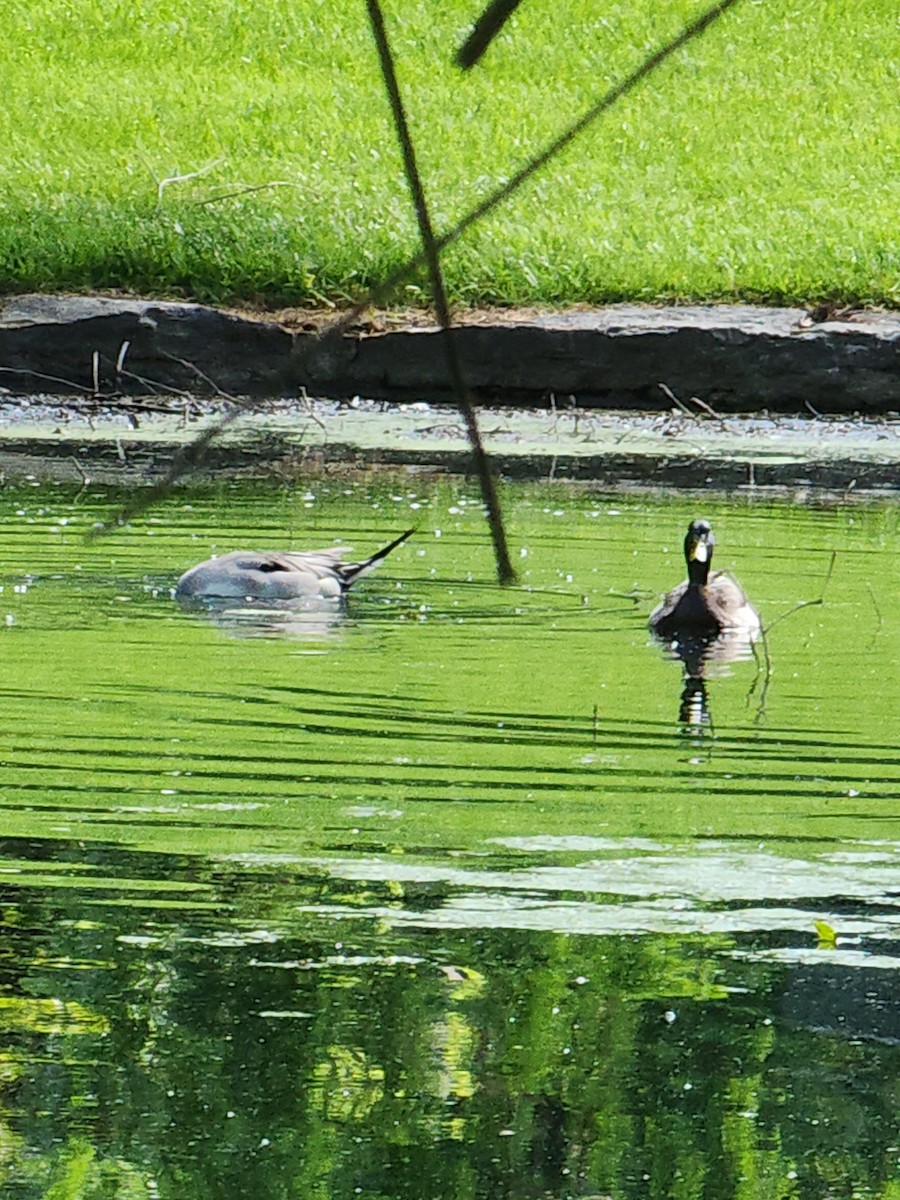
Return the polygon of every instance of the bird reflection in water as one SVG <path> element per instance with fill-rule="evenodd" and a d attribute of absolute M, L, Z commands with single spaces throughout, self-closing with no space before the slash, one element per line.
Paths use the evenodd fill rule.
<path fill-rule="evenodd" d="M 726 630 L 714 636 L 683 635 L 660 640 L 667 656 L 680 662 L 683 667 L 683 678 L 679 706 L 679 719 L 682 735 L 694 738 L 701 738 L 714 732 L 709 699 L 708 682 L 710 678 L 729 674 L 729 664 L 755 657 L 755 638 L 745 630 Z"/>
<path fill-rule="evenodd" d="M 253 603 L 217 598 L 201 599 L 178 597 L 182 610 L 203 614 L 215 626 L 234 638 L 286 638 L 317 642 L 325 642 L 337 636 L 347 616 L 347 606 L 343 598 L 312 598 L 300 601 L 259 600 Z"/>

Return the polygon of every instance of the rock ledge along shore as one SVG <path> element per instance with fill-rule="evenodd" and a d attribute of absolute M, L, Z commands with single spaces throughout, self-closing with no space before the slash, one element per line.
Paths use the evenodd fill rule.
<path fill-rule="evenodd" d="M 190 457 L 190 478 L 250 475 L 290 484 L 319 475 L 353 477 L 379 470 L 419 473 L 469 474 L 473 458 L 464 423 L 456 406 L 423 402 L 403 403 L 358 399 L 347 401 L 311 397 L 251 400 L 241 409 L 228 404 L 228 423 L 221 424 L 223 400 L 178 396 L 134 397 L 120 395 L 109 401 L 90 396 L 32 395 L 0 399 L 0 479 L 25 478 L 140 485 L 164 479 L 187 449 L 216 429 L 216 436 Z M 564 406 L 553 408 L 481 407 L 482 434 L 494 468 L 504 478 L 581 483 L 596 487 L 741 491 L 751 494 L 767 489 L 850 498 L 878 493 L 896 496 L 900 487 L 900 419 L 880 416 L 770 414 L 766 416 L 686 414 L 673 407 L 662 413 Z"/>
<path fill-rule="evenodd" d="M 857 311 L 815 321 L 801 309 L 714 305 L 665 307 L 623 304 L 593 309 L 460 311 L 454 333 L 468 381 L 479 399 L 495 405 L 544 406 L 553 398 L 585 407 L 664 411 L 679 403 L 720 413 L 802 412 L 885 415 L 900 408 L 900 312 Z M 24 295 L 0 301 L 0 386 L 8 397 L 43 392 L 113 396 L 180 391 L 200 395 L 282 396 L 303 392 L 323 396 L 448 402 L 449 395 L 441 333 L 422 313 L 380 313 L 337 336 L 321 337 L 330 315 L 293 310 L 268 317 L 179 302 L 87 296 Z"/>

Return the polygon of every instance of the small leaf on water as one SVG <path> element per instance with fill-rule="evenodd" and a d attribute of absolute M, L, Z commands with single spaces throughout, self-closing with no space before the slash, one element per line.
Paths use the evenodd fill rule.
<path fill-rule="evenodd" d="M 835 948 L 837 941 L 837 932 L 826 922 L 817 920 L 815 923 L 820 948 Z"/>

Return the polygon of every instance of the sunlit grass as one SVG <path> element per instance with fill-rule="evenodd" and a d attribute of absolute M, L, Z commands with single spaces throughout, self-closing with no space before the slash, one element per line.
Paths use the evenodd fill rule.
<path fill-rule="evenodd" d="M 0 58 L 5 97 L 0 112 L 0 290 L 111 289 L 272 304 L 341 301 L 384 275 L 416 250 L 416 232 L 362 1 L 331 0 L 10 0 Z M 900 122 L 900 27 L 895 0 L 744 0 L 699 41 L 680 53 L 446 255 L 447 284 L 457 301 L 510 303 L 709 298 L 799 301 L 829 297 L 892 304 L 900 302 Z M 529 0 L 479 68 L 462 76 L 451 60 L 483 0 L 387 0 L 388 19 L 437 229 L 446 229 L 703 7 L 695 0 L 622 0 L 598 5 L 587 0 Z M 423 293 L 412 286 L 399 299 L 415 303 Z"/>

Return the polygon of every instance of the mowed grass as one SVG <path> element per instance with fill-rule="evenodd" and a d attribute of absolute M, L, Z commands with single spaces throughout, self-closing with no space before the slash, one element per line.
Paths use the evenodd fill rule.
<path fill-rule="evenodd" d="M 0 60 L 0 290 L 121 289 L 140 293 L 271 305 L 341 303 L 393 270 L 417 249 L 417 234 L 362 0 L 6 0 Z M 626 299 L 748 299 L 774 303 L 834 299 L 893 305 L 900 303 L 900 11 L 895 0 L 743 0 L 691 46 L 681 51 L 444 255 L 449 291 L 459 303 L 599 302 Z M 528 0 L 480 66 L 462 75 L 452 59 L 484 0 L 384 0 L 436 230 L 447 229 L 703 7 L 697 0 Z M 402 304 L 425 302 L 422 273 L 397 295 Z"/>

